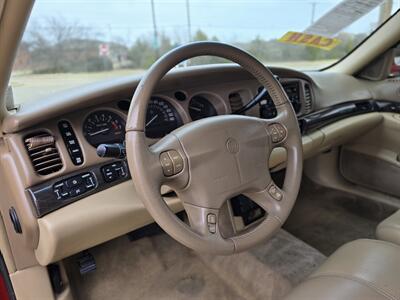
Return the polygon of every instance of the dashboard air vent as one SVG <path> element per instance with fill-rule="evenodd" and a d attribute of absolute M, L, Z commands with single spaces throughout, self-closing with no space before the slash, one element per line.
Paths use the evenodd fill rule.
<path fill-rule="evenodd" d="M 307 114 L 311 112 L 312 110 L 312 94 L 310 85 L 307 82 L 304 86 L 305 105 L 304 106 L 304 114 Z"/>
<path fill-rule="evenodd" d="M 237 111 L 243 107 L 243 104 L 242 99 L 240 94 L 235 92 L 236 93 L 231 93 L 229 96 L 229 100 L 232 112 L 236 112 Z"/>
<path fill-rule="evenodd" d="M 47 175 L 58 171 L 64 166 L 61 159 L 57 148 L 55 144 L 55 138 L 51 135 L 44 132 L 39 132 L 41 133 L 36 133 L 25 138 L 24 142 L 33 166 L 34 170 L 40 175 Z"/>

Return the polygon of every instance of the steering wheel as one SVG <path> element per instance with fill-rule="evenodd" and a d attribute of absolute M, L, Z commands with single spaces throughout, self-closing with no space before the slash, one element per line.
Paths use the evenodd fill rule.
<path fill-rule="evenodd" d="M 179 47 L 162 56 L 145 74 L 135 91 L 127 119 L 126 136 L 127 158 L 134 185 L 146 208 L 154 219 L 168 234 L 181 243 L 196 251 L 222 255 L 226 255 L 245 250 L 273 236 L 287 218 L 297 198 L 302 174 L 302 144 L 296 116 L 286 94 L 279 83 L 265 66 L 248 53 L 233 46 L 217 42 L 196 42 Z M 192 122 L 177 129 L 149 147 L 145 135 L 145 122 L 147 105 L 155 87 L 165 74 L 182 61 L 195 57 L 205 55 L 216 56 L 230 60 L 238 64 L 253 75 L 269 92 L 278 112 L 274 119 L 266 120 L 258 118 L 238 115 L 227 115 L 211 117 Z M 244 195 L 254 201 L 266 211 L 266 216 L 259 222 L 243 231 L 237 232 L 233 223 L 230 210 L 225 208 L 228 200 L 237 195 Z M 283 187 L 279 188 L 271 178 L 268 164 L 271 151 L 277 147 L 283 147 L 287 150 L 286 172 Z M 172 212 L 164 201 L 160 192 L 162 184 L 171 187 L 179 197 L 187 213 L 190 226 L 182 221 Z"/>

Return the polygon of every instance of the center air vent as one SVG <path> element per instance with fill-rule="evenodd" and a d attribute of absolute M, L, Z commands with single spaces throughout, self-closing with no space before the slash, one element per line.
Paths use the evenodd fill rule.
<path fill-rule="evenodd" d="M 64 166 L 61 159 L 57 148 L 55 144 L 55 138 L 51 135 L 47 133 L 42 132 L 40 133 L 36 133 L 25 138 L 24 142 L 33 166 L 34 170 L 40 175 L 47 175 L 58 171 Z"/>
<path fill-rule="evenodd" d="M 312 94 L 310 86 L 307 82 L 304 86 L 304 98 L 305 96 L 304 114 L 307 114 L 311 112 L 312 110 Z"/>

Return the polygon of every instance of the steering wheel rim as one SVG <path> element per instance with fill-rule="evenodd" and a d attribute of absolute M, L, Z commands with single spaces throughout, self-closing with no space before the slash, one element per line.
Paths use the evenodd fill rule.
<path fill-rule="evenodd" d="M 155 62 L 143 77 L 135 91 L 127 118 L 126 141 L 128 162 L 135 187 L 148 211 L 157 223 L 171 236 L 186 246 L 200 252 L 226 255 L 245 250 L 269 238 L 280 228 L 292 209 L 298 194 L 302 171 L 302 144 L 296 116 L 286 94 L 269 69 L 248 53 L 233 46 L 217 42 L 198 42 L 185 45 L 170 51 Z M 217 116 L 192 122 L 175 130 L 150 147 L 147 146 L 145 134 L 145 119 L 148 102 L 157 84 L 167 72 L 182 61 L 195 57 L 205 55 L 216 56 L 230 60 L 238 64 L 254 76 L 269 92 L 278 112 L 277 117 L 270 120 L 234 115 Z M 230 230 L 225 217 L 221 215 L 222 207 L 229 198 L 243 193 L 266 210 L 266 217 L 257 225 L 242 233 L 235 233 L 234 229 Z M 277 147 L 284 147 L 287 152 L 286 173 L 282 190 L 272 181 L 269 171 L 268 162 L 272 150 Z M 182 201 L 190 222 L 189 226 L 176 217 L 163 200 L 160 190 L 162 185 L 169 185 Z M 168 160 L 173 163 L 171 176 L 171 168 L 165 165 Z"/>

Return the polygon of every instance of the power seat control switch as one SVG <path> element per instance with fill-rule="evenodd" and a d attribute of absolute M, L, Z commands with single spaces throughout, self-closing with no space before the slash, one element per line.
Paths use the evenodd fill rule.
<path fill-rule="evenodd" d="M 160 161 L 163 171 L 164 175 L 168 177 L 175 175 L 179 173 L 183 170 L 184 166 L 184 162 L 182 157 L 177 150 L 170 150 L 168 151 L 162 152 L 160 155 Z"/>
<path fill-rule="evenodd" d="M 268 126 L 268 131 L 271 137 L 273 143 L 277 143 L 281 142 L 285 139 L 287 134 L 286 130 L 284 126 L 278 123 L 276 123 Z"/>

